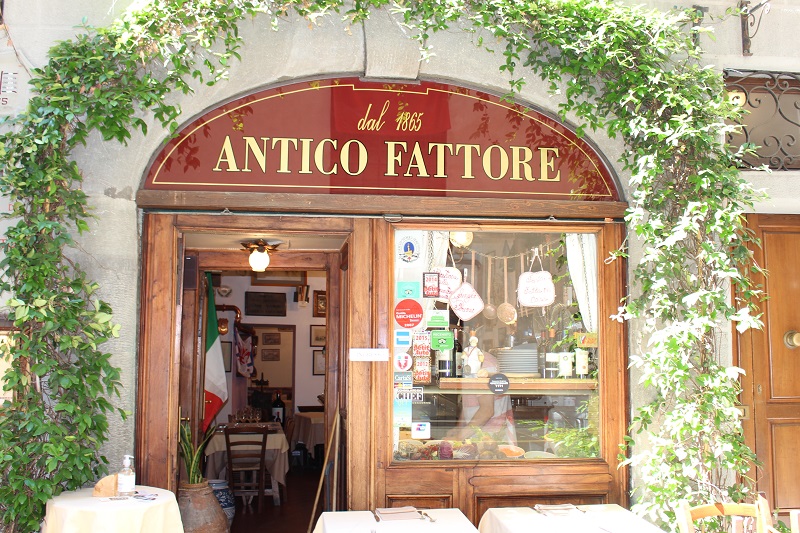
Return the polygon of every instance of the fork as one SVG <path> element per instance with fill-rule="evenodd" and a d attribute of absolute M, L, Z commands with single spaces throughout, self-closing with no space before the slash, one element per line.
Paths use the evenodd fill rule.
<path fill-rule="evenodd" d="M 421 512 L 422 517 L 426 518 L 431 522 L 436 522 L 436 519 L 427 514 L 426 512 L 422 511 Z"/>

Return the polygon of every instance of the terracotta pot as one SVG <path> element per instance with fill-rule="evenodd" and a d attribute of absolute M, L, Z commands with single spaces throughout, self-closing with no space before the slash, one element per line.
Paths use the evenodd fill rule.
<path fill-rule="evenodd" d="M 178 495 L 178 503 L 185 533 L 228 533 L 229 529 L 226 515 L 208 483 L 205 479 L 202 483 L 194 484 L 180 483 Z"/>

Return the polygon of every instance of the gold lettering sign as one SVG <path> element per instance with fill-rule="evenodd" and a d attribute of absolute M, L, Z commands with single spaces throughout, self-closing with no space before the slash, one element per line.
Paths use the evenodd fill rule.
<path fill-rule="evenodd" d="M 248 96 L 209 113 L 186 126 L 157 156 L 144 186 L 151 189 L 229 190 L 325 193 L 431 195 L 515 198 L 540 197 L 558 199 L 619 199 L 613 180 L 601 157 L 571 130 L 548 116 L 478 91 L 430 82 L 403 85 L 363 82 L 352 78 L 291 85 Z"/>

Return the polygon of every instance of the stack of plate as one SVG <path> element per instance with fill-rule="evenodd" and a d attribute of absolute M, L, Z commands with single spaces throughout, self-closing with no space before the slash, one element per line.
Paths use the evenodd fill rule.
<path fill-rule="evenodd" d="M 497 358 L 498 362 L 499 371 L 510 377 L 539 377 L 537 345 L 527 343 L 510 348 L 504 348 L 492 350 L 492 354 Z"/>

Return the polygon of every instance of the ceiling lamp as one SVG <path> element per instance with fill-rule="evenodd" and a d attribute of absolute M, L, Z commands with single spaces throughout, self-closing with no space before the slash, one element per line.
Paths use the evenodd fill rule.
<path fill-rule="evenodd" d="M 459 248 L 464 248 L 468 246 L 472 243 L 473 239 L 473 232 L 464 232 L 460 231 L 458 232 L 449 232 L 449 239 L 451 243 L 455 246 Z"/>
<path fill-rule="evenodd" d="M 251 242 L 245 242 L 241 243 L 244 249 L 250 251 L 249 262 L 252 270 L 256 272 L 264 272 L 270 263 L 270 253 L 275 251 L 280 244 L 270 244 L 261 239 Z"/>

